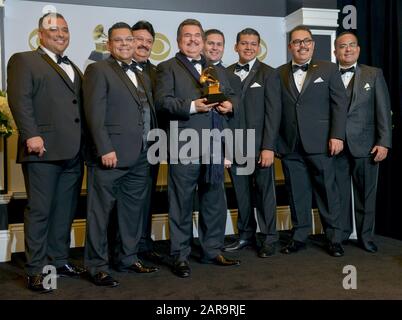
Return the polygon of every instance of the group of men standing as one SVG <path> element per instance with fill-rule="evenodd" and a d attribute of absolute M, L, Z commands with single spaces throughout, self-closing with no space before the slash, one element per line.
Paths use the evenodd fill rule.
<path fill-rule="evenodd" d="M 357 64 L 360 49 L 355 35 L 349 32 L 339 35 L 334 43 L 339 65 L 313 59 L 314 41 L 309 28 L 300 25 L 290 32 L 288 48 L 293 61 L 275 69 L 258 60 L 260 34 L 249 27 L 238 33 L 235 48 L 239 56 L 238 62 L 226 68 L 222 65 L 225 41 L 224 34 L 215 28 L 204 32 L 199 20 L 185 19 L 177 29 L 178 54 L 155 67 L 148 61 L 156 33 L 149 22 L 140 21 L 132 27 L 119 21 L 108 30 L 109 58 L 89 65 L 83 77 L 77 65 L 63 55 L 69 43 L 69 31 L 64 17 L 59 14 L 46 14 L 39 21 L 40 46 L 36 51 L 13 54 L 8 64 L 8 95 L 11 109 L 19 130 L 18 160 L 22 165 L 28 198 L 25 220 L 26 268 L 28 288 L 41 292 L 51 291 L 43 286 L 43 266 L 53 264 L 60 276 L 78 276 L 84 271 L 68 261 L 70 230 L 80 193 L 84 158 L 88 168 L 87 226 L 84 263 L 94 284 L 113 287 L 120 283 L 110 274 L 110 256 L 117 271 L 124 272 L 149 273 L 158 271 L 157 267 L 144 265 L 143 259 L 159 263 L 163 258 L 153 249 L 150 234 L 150 205 L 159 165 L 149 164 L 147 156 L 151 144 L 147 138 L 150 131 L 176 121 L 176 135 L 191 129 L 199 133 L 198 152 L 183 154 L 170 153 L 168 181 L 170 252 L 173 274 L 183 278 L 191 275 L 189 260 L 191 252 L 194 196 L 198 195 L 199 209 L 198 233 L 202 254 L 199 262 L 227 266 L 239 266 L 241 261 L 222 255 L 256 244 L 255 206 L 261 235 L 257 256 L 264 258 L 274 255 L 278 241 L 273 163 L 276 155 L 282 161 L 292 217 L 293 237 L 280 252 L 290 254 L 306 247 L 306 240 L 311 231 L 311 208 L 314 195 L 328 241 L 327 252 L 333 256 L 343 256 L 342 242 L 348 239 L 352 230 L 351 193 L 352 176 L 357 233 L 361 246 L 372 253 L 377 250 L 372 240 L 374 225 L 376 186 L 379 162 L 385 158 L 391 145 L 391 125 L 390 104 L 386 85 L 380 69 Z M 212 142 L 201 133 L 205 130 L 254 130 L 253 151 L 248 160 L 254 162 L 255 170 L 245 176 L 241 170 L 244 165 L 228 154 L 216 155 L 199 147 Z M 224 167 L 229 168 L 238 205 L 238 240 L 225 246 L 224 242 L 227 208 L 223 177 Z M 211 68 L 219 83 L 225 101 L 210 102 L 204 94 L 205 86 L 199 79 L 206 68 Z M 108 225 L 113 210 L 117 213 L 117 231 L 113 253 L 108 248 Z M 245 151 L 247 138 L 239 140 Z"/>

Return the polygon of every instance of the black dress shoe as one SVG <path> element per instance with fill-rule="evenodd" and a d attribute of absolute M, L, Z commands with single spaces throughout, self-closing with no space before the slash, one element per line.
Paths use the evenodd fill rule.
<path fill-rule="evenodd" d="M 306 249 L 306 244 L 303 242 L 295 240 L 291 240 L 286 246 L 282 248 L 280 252 L 284 254 L 288 254 L 295 253 L 301 250 Z"/>
<path fill-rule="evenodd" d="M 106 272 L 101 271 L 101 272 L 96 273 L 92 278 L 93 283 L 98 286 L 115 287 L 119 285 L 119 282 L 111 277 L 111 275 Z"/>
<path fill-rule="evenodd" d="M 237 266 L 241 264 L 240 260 L 233 259 L 229 259 L 223 256 L 223 255 L 219 255 L 212 259 L 202 259 L 201 262 L 202 263 L 219 265 L 220 266 Z"/>
<path fill-rule="evenodd" d="M 56 269 L 58 277 L 78 277 L 83 273 L 85 272 L 85 269 L 75 266 L 71 264 L 65 264 L 65 265 Z"/>
<path fill-rule="evenodd" d="M 377 246 L 371 241 L 367 241 L 369 242 L 363 243 L 361 244 L 363 249 L 368 252 L 372 253 L 376 253 L 378 250 Z"/>
<path fill-rule="evenodd" d="M 258 256 L 261 258 L 265 258 L 273 256 L 275 253 L 275 244 L 264 244 L 260 249 L 258 253 Z"/>
<path fill-rule="evenodd" d="M 327 249 L 329 254 L 334 257 L 340 257 L 344 255 L 344 251 L 340 243 L 329 243 L 328 245 L 328 249 Z"/>
<path fill-rule="evenodd" d="M 153 250 L 149 251 L 147 251 L 139 253 L 138 254 L 139 257 L 141 257 L 141 259 L 144 259 L 154 263 L 159 264 L 163 263 L 164 258 L 163 257 L 162 255 Z"/>
<path fill-rule="evenodd" d="M 251 245 L 254 243 L 250 240 L 245 240 L 239 239 L 241 240 L 236 240 L 236 241 L 228 245 L 223 248 L 223 251 L 228 252 L 230 252 L 242 249 L 243 248 Z"/>
<path fill-rule="evenodd" d="M 179 277 L 184 278 L 189 277 L 191 273 L 191 270 L 188 262 L 186 261 L 176 261 L 173 266 L 172 268 L 172 272 Z"/>
<path fill-rule="evenodd" d="M 144 265 L 142 261 L 141 260 L 137 260 L 139 261 L 133 263 L 132 265 L 127 268 L 125 268 L 118 271 L 126 272 L 145 273 L 153 273 L 159 271 L 159 267 L 149 266 Z"/>
<path fill-rule="evenodd" d="M 35 292 L 42 293 L 49 293 L 53 291 L 54 290 L 50 288 L 48 289 L 44 288 L 43 284 L 44 278 L 47 275 L 43 274 L 38 274 L 34 275 L 31 275 L 27 276 L 27 288 Z"/>

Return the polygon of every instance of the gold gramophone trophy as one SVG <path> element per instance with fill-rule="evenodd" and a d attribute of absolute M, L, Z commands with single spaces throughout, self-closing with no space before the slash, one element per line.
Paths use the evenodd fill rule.
<path fill-rule="evenodd" d="M 202 71 L 202 73 L 200 77 L 200 83 L 203 85 L 207 84 L 206 85 L 203 89 L 203 93 L 202 97 L 207 99 L 207 104 L 210 104 L 220 102 L 218 103 L 228 100 L 226 96 L 220 91 L 220 84 L 218 80 L 217 81 L 216 73 L 215 69 L 212 67 L 208 67 Z"/>
<path fill-rule="evenodd" d="M 99 52 L 103 52 L 107 51 L 107 47 L 106 44 L 107 40 L 107 36 L 104 32 L 104 28 L 103 25 L 100 24 L 96 26 L 93 31 L 93 39 L 95 42 L 96 51 Z"/>

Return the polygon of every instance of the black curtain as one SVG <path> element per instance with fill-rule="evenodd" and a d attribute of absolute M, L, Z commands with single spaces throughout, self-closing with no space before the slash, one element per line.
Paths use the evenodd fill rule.
<path fill-rule="evenodd" d="M 338 32 L 343 32 L 342 20 L 347 14 L 341 13 L 345 5 L 354 5 L 357 11 L 357 30 L 351 30 L 356 33 L 361 49 L 359 62 L 365 64 L 381 68 L 389 88 L 392 106 L 393 118 L 393 147 L 387 159 L 381 163 L 378 184 L 376 224 L 376 234 L 402 239 L 402 155 L 401 138 L 402 82 L 402 0 L 338 0 L 338 7 L 341 11 L 340 15 Z"/>

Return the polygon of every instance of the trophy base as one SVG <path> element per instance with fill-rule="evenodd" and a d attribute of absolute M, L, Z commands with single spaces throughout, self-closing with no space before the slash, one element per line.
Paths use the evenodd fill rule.
<path fill-rule="evenodd" d="M 207 100 L 206 104 L 220 103 L 224 101 L 228 100 L 226 96 L 222 93 L 219 93 L 215 94 L 209 94 L 203 97 L 206 98 L 207 98 Z"/>

